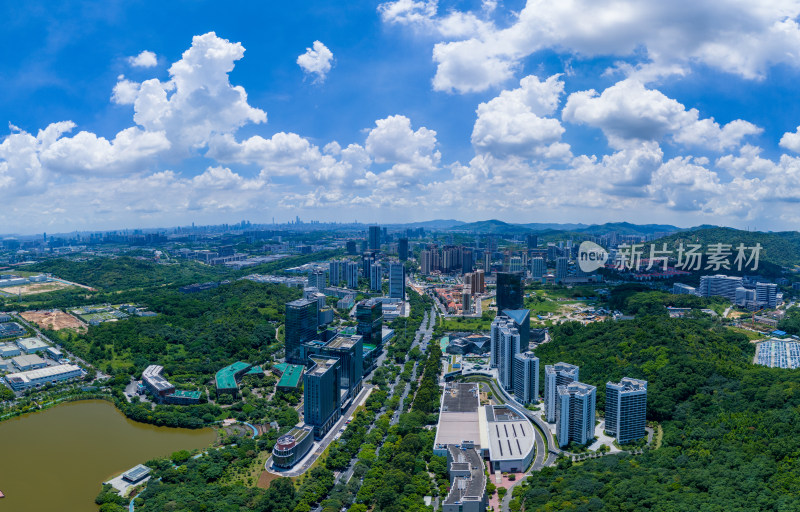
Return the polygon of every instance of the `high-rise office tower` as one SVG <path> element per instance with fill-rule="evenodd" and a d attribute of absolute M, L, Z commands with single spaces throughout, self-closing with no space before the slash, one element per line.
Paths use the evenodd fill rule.
<path fill-rule="evenodd" d="M 405 300 L 406 296 L 405 284 L 406 272 L 405 266 L 400 262 L 391 262 L 389 265 L 389 297 L 391 298 Z"/>
<path fill-rule="evenodd" d="M 305 299 L 300 299 L 286 303 L 284 336 L 285 338 L 285 354 L 286 362 L 293 364 L 306 364 L 302 348 L 302 344 L 315 338 L 317 333 L 318 319 L 318 304 L 317 300 Z"/>
<path fill-rule="evenodd" d="M 763 307 L 775 308 L 777 305 L 777 284 L 771 283 L 764 283 L 760 282 L 756 284 L 756 289 L 755 291 L 756 295 L 755 299 L 757 304 Z"/>
<path fill-rule="evenodd" d="M 568 271 L 568 258 L 564 257 L 558 257 L 556 260 L 556 268 L 555 279 L 556 283 L 560 283 L 567 277 Z"/>
<path fill-rule="evenodd" d="M 511 389 L 513 386 L 513 366 L 514 356 L 521 351 L 520 338 L 520 333 L 516 328 L 513 321 L 503 316 L 496 317 L 491 326 L 490 349 L 490 363 L 492 367 L 498 368 L 499 382 L 506 389 Z"/>
<path fill-rule="evenodd" d="M 339 417 L 340 411 L 340 364 L 337 358 L 310 356 L 309 361 L 310 366 L 306 371 L 304 378 L 304 422 L 313 428 L 315 438 L 322 438 L 331 428 Z"/>
<path fill-rule="evenodd" d="M 308 287 L 312 287 L 318 289 L 316 290 L 322 291 L 326 286 L 326 279 L 325 272 L 320 270 L 315 270 L 309 274 L 308 283 Z"/>
<path fill-rule="evenodd" d="M 373 263 L 370 267 L 369 279 L 370 281 L 370 289 L 373 291 L 382 291 L 382 267 L 380 263 Z"/>
<path fill-rule="evenodd" d="M 607 382 L 606 387 L 605 412 L 605 431 L 617 438 L 618 443 L 625 444 L 643 438 L 646 434 L 647 381 L 624 377 L 619 383 Z"/>
<path fill-rule="evenodd" d="M 509 260 L 509 271 L 511 272 L 518 273 L 522 272 L 523 268 L 522 263 L 522 258 L 518 256 L 512 256 Z"/>
<path fill-rule="evenodd" d="M 528 249 L 535 249 L 538 245 L 538 239 L 537 235 L 532 235 L 530 234 L 526 236 L 527 246 Z"/>
<path fill-rule="evenodd" d="M 341 260 L 334 260 L 329 263 L 329 280 L 331 286 L 339 286 L 339 284 L 344 278 L 344 272 L 345 262 Z"/>
<path fill-rule="evenodd" d="M 576 381 L 565 385 L 558 386 L 557 391 L 556 430 L 559 446 L 563 447 L 574 441 L 579 444 L 585 444 L 594 438 L 596 391 L 596 387 Z"/>
<path fill-rule="evenodd" d="M 359 273 L 359 266 L 357 262 L 347 261 L 345 268 L 345 277 L 348 288 L 354 289 L 358 289 Z"/>
<path fill-rule="evenodd" d="M 346 250 L 347 254 L 352 255 L 358 254 L 357 253 L 357 245 L 355 241 L 351 240 L 350 240 L 346 242 Z"/>
<path fill-rule="evenodd" d="M 541 280 L 546 273 L 546 269 L 545 260 L 540 257 L 535 257 L 530 259 L 530 265 L 532 277 L 535 280 Z"/>
<path fill-rule="evenodd" d="M 374 298 L 360 301 L 356 306 L 356 317 L 357 325 L 356 332 L 363 337 L 363 341 L 364 345 L 382 346 L 382 328 L 383 320 L 382 303 Z"/>
<path fill-rule="evenodd" d="M 579 367 L 568 363 L 560 362 L 554 365 L 545 365 L 544 386 L 545 413 L 546 421 L 552 423 L 556 421 L 557 401 L 557 387 L 579 380 Z"/>
<path fill-rule="evenodd" d="M 496 302 L 498 314 L 504 310 L 509 309 L 513 310 L 522 309 L 523 305 L 522 282 L 522 277 L 520 273 L 496 272 L 497 283 Z"/>
<path fill-rule="evenodd" d="M 484 259 L 483 263 L 484 267 L 483 269 L 484 271 L 487 275 L 491 273 L 492 252 L 488 250 L 487 249 L 484 253 Z"/>
<path fill-rule="evenodd" d="M 469 248 L 464 248 L 461 255 L 462 259 L 462 264 L 461 273 L 464 274 L 472 272 L 474 264 L 473 250 Z"/>
<path fill-rule="evenodd" d="M 523 404 L 534 403 L 538 401 L 539 369 L 539 360 L 532 351 L 528 351 L 515 354 L 513 364 L 513 387 L 514 393 L 518 401 Z"/>
<path fill-rule="evenodd" d="M 409 247 L 408 238 L 400 238 L 398 241 L 398 254 L 400 261 L 406 261 L 408 258 L 408 251 Z"/>
<path fill-rule="evenodd" d="M 337 335 L 323 346 L 317 346 L 306 349 L 310 354 L 339 359 L 339 387 L 344 393 L 345 399 L 352 398 L 362 390 L 363 370 L 363 339 L 360 335 L 342 336 Z"/>
<path fill-rule="evenodd" d="M 380 250 L 381 231 L 379 226 L 369 226 L 368 243 L 368 248 L 375 251 Z"/>

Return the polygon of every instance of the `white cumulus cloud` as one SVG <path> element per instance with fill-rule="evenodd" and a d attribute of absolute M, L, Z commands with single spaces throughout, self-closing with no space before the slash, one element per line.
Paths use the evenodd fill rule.
<path fill-rule="evenodd" d="M 736 120 L 721 127 L 711 118 L 701 119 L 697 109 L 686 109 L 684 105 L 654 89 L 648 89 L 636 79 L 625 79 L 599 94 L 593 90 L 577 92 L 570 95 L 561 115 L 565 121 L 593 126 L 602 130 L 612 147 L 621 148 L 633 142 L 653 140 L 657 141 L 669 136 L 673 141 L 682 145 L 700 147 L 718 151 L 737 146 L 745 136 L 761 133 L 761 129 L 746 121 Z"/>
<path fill-rule="evenodd" d="M 139 54 L 128 58 L 129 64 L 134 67 L 148 68 L 157 66 L 158 62 L 156 54 L 153 52 L 145 50 Z"/>
<path fill-rule="evenodd" d="M 315 80 L 319 82 L 323 82 L 332 67 L 333 58 L 333 54 L 321 41 L 314 41 L 312 48 L 307 48 L 305 53 L 298 56 L 297 63 L 307 74 L 316 76 Z"/>

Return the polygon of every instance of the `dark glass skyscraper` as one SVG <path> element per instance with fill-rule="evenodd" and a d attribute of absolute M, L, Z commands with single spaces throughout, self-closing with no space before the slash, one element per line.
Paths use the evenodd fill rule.
<path fill-rule="evenodd" d="M 522 277 L 521 273 L 503 272 L 496 272 L 497 281 L 496 302 L 498 314 L 505 310 L 519 310 L 523 308 Z"/>
<path fill-rule="evenodd" d="M 286 304 L 285 321 L 285 354 L 286 362 L 293 364 L 305 364 L 306 362 L 303 355 L 302 344 L 315 338 L 316 337 L 318 322 L 318 314 L 317 301 L 308 299 L 299 299 Z"/>
<path fill-rule="evenodd" d="M 382 303 L 374 299 L 368 299 L 358 303 L 356 307 L 357 333 L 363 337 L 363 345 L 369 345 L 380 346 L 382 341 L 382 326 L 383 322 Z"/>
<path fill-rule="evenodd" d="M 368 239 L 368 246 L 369 250 L 380 250 L 381 231 L 379 226 L 369 226 Z"/>
<path fill-rule="evenodd" d="M 400 260 L 405 262 L 408 258 L 408 248 L 409 250 L 408 238 L 400 238 L 398 241 L 398 255 Z"/>

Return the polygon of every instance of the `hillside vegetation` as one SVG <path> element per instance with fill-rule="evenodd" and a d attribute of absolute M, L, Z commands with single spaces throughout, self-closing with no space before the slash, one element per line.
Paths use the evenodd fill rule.
<path fill-rule="evenodd" d="M 533 475 L 524 499 L 526 510 L 621 511 L 649 510 L 663 512 L 694 510 L 755 512 L 800 510 L 800 498 L 796 491 L 800 478 L 800 372 L 751 365 L 754 349 L 743 334 L 714 327 L 710 321 L 647 316 L 636 320 L 585 325 L 568 323 L 553 328 L 553 342 L 540 347 L 537 351 L 543 365 L 563 361 L 579 365 L 581 380 L 597 386 L 598 411 L 604 411 L 605 382 L 625 376 L 648 379 L 648 419 L 660 421 L 664 431 L 662 448 L 634 457 L 613 455 L 572 466 L 568 460 Z"/>

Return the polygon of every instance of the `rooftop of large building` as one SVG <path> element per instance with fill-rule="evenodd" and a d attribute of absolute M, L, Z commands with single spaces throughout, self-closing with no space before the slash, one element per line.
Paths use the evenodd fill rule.
<path fill-rule="evenodd" d="M 454 478 L 450 491 L 444 502 L 446 504 L 462 503 L 466 501 L 477 501 L 482 499 L 484 495 L 486 487 L 486 479 L 483 460 L 475 448 L 471 448 L 465 449 L 455 445 L 448 445 L 451 460 L 450 471 L 469 471 L 469 477 L 458 477 Z"/>
<path fill-rule="evenodd" d="M 236 375 L 247 371 L 252 368 L 252 364 L 241 362 L 236 362 L 219 370 L 215 376 L 216 389 L 233 389 L 237 387 Z"/>
<path fill-rule="evenodd" d="M 507 406 L 494 406 L 488 405 L 484 406 L 488 427 L 489 446 L 490 460 L 495 461 L 524 459 L 533 450 L 535 439 L 533 427 L 529 421 L 515 410 Z"/>
<path fill-rule="evenodd" d="M 30 337 L 17 340 L 17 344 L 26 351 L 30 350 L 41 349 L 47 348 L 49 345 L 42 340 L 36 337 Z"/>
<path fill-rule="evenodd" d="M 558 386 L 558 393 L 560 394 L 564 393 L 577 395 L 580 396 L 585 396 L 590 394 L 596 390 L 596 387 L 585 383 L 579 382 L 571 382 L 570 384 Z"/>
<path fill-rule="evenodd" d="M 39 356 L 34 354 L 29 355 L 23 355 L 17 356 L 12 358 L 12 361 L 16 366 L 21 367 L 29 366 L 46 364 L 45 360 Z"/>
<path fill-rule="evenodd" d="M 525 359 L 537 359 L 537 356 L 531 351 L 525 351 L 527 352 L 522 352 L 514 355 L 516 358 Z"/>
<path fill-rule="evenodd" d="M 81 371 L 80 366 L 70 364 L 66 365 L 51 366 L 39 369 L 16 373 L 8 374 L 5 378 L 10 382 L 28 382 L 34 380 L 53 377 L 72 372 L 77 372 Z"/>
<path fill-rule="evenodd" d="M 142 372 L 142 379 L 149 383 L 153 387 L 160 391 L 163 391 L 175 387 L 162 376 L 163 367 L 159 365 L 150 365 Z"/>
<path fill-rule="evenodd" d="M 435 442 L 435 446 L 442 447 L 446 445 L 461 445 L 465 440 L 480 446 L 481 442 L 480 424 L 478 412 L 480 405 L 477 383 L 448 383 L 443 394 Z"/>
<path fill-rule="evenodd" d="M 607 386 L 613 386 L 619 388 L 622 392 L 645 391 L 647 390 L 647 381 L 643 380 L 635 379 L 627 377 L 623 377 L 620 381 L 616 383 L 611 381 L 607 382 Z"/>
<path fill-rule="evenodd" d="M 285 363 L 282 363 L 275 365 L 275 369 L 282 375 L 276 386 L 283 388 L 297 388 L 302 378 L 304 367 L 303 365 L 296 365 Z"/>
<path fill-rule="evenodd" d="M 308 306 L 310 304 L 316 304 L 317 301 L 313 299 L 306 299 L 302 298 L 286 303 L 286 307 L 296 308 L 300 308 Z"/>
<path fill-rule="evenodd" d="M 363 337 L 359 335 L 345 336 L 335 336 L 331 341 L 326 344 L 326 347 L 337 349 L 348 349 L 354 347 Z"/>
<path fill-rule="evenodd" d="M 545 365 L 545 372 L 547 373 L 556 372 L 560 372 L 573 373 L 579 369 L 579 367 L 568 363 L 560 362 L 553 365 Z"/>
<path fill-rule="evenodd" d="M 313 356 L 308 358 L 315 363 L 306 373 L 313 376 L 321 376 L 337 363 L 338 359 L 334 358 L 316 357 Z"/>

